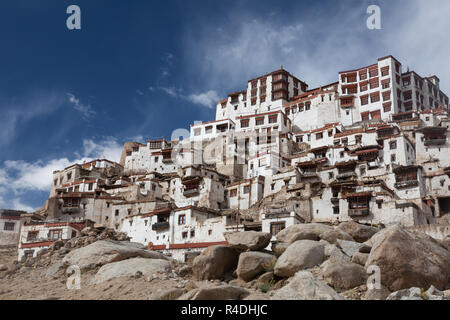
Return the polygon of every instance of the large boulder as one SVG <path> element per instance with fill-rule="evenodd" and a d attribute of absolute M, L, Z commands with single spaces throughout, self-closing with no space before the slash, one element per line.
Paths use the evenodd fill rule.
<path fill-rule="evenodd" d="M 394 226 L 386 228 L 382 238 L 376 235 L 377 239 L 373 242 L 373 246 L 370 254 L 365 266 L 367 268 L 372 265 L 376 265 L 380 268 L 381 276 L 381 283 L 393 291 L 414 287 L 426 288 L 432 285 L 441 290 L 447 285 L 450 274 L 450 252 L 444 248 L 434 239 L 424 234 L 413 233 L 400 226 Z"/>
<path fill-rule="evenodd" d="M 245 231 L 241 232 L 224 233 L 224 236 L 228 243 L 230 247 L 238 250 L 245 251 L 249 250 L 252 251 L 256 251 L 261 250 L 267 247 L 270 243 L 272 235 L 269 233 L 253 231 Z"/>
<path fill-rule="evenodd" d="M 370 254 L 358 252 L 354 254 L 351 261 L 354 263 L 358 264 L 362 266 L 366 266 L 365 265 L 368 259 L 369 255 Z"/>
<path fill-rule="evenodd" d="M 360 249 L 363 248 L 367 247 L 367 245 L 360 243 L 352 241 L 337 239 L 337 245 L 341 248 L 344 253 L 350 257 L 353 257 L 354 254 L 358 252 L 359 252 Z"/>
<path fill-rule="evenodd" d="M 341 222 L 337 228 L 345 232 L 351 236 L 355 241 L 360 242 L 364 242 L 371 238 L 374 234 L 378 232 L 379 230 L 378 228 L 364 225 L 357 223 L 353 221 L 348 221 L 350 222 Z"/>
<path fill-rule="evenodd" d="M 247 282 L 253 279 L 266 271 L 270 271 L 273 267 L 276 261 L 276 257 L 270 254 L 259 252 L 245 252 L 240 254 L 238 264 L 236 271 L 237 276 L 241 279 Z"/>
<path fill-rule="evenodd" d="M 292 243 L 298 240 L 318 240 L 321 234 L 327 231 L 333 230 L 333 227 L 324 224 L 316 223 L 308 223 L 306 224 L 296 224 L 288 227 L 280 231 L 276 236 L 277 241 L 282 242 L 288 243 Z"/>
<path fill-rule="evenodd" d="M 179 299 L 182 300 L 184 299 L 189 300 L 241 300 L 248 296 L 251 293 L 247 289 L 236 286 L 228 285 L 221 285 L 219 286 L 203 287 L 193 290 L 193 292 L 189 292 L 188 295 L 181 296 Z"/>
<path fill-rule="evenodd" d="M 280 256 L 275 265 L 274 271 L 275 275 L 282 277 L 289 277 L 295 274 L 297 271 L 313 267 L 322 263 L 325 257 L 324 249 L 324 245 L 316 241 L 308 240 L 298 240 L 290 245 L 281 256 Z"/>
<path fill-rule="evenodd" d="M 330 262 L 332 263 L 327 263 L 323 271 L 323 277 L 325 282 L 333 287 L 336 291 L 343 291 L 351 289 L 364 284 L 367 279 L 367 275 L 364 268 L 357 264 L 350 262 Z"/>
<path fill-rule="evenodd" d="M 449 252 L 450 250 L 450 236 L 445 236 L 447 237 L 442 240 L 442 244 Z"/>
<path fill-rule="evenodd" d="M 324 252 L 327 259 L 327 261 L 336 262 L 348 262 L 352 259 L 351 258 L 341 251 L 341 249 L 334 244 L 329 244 L 325 245 L 325 250 Z"/>
<path fill-rule="evenodd" d="M 151 276 L 156 273 L 166 273 L 171 272 L 171 265 L 168 260 L 156 259 L 149 259 L 137 257 L 121 261 L 110 263 L 103 266 L 99 269 L 94 278 L 94 283 L 96 284 L 101 283 L 114 278 L 126 276 L 132 276 L 141 275 L 145 277 Z"/>
<path fill-rule="evenodd" d="M 282 288 L 275 291 L 272 300 L 342 300 L 342 297 L 334 291 L 331 287 L 317 279 L 308 271 L 298 271 L 295 275 L 289 282 L 289 283 Z"/>
<path fill-rule="evenodd" d="M 235 270 L 238 262 L 239 255 L 238 251 L 226 245 L 218 245 L 209 247 L 193 260 L 192 271 L 196 279 L 201 280 L 222 279 L 226 274 Z"/>
<path fill-rule="evenodd" d="M 114 241 L 110 240 L 100 240 L 89 245 L 72 251 L 64 257 L 63 262 L 66 265 L 76 265 L 82 270 L 104 265 L 109 263 L 123 260 L 134 257 L 139 257 L 153 259 L 161 259 L 165 260 L 169 259 L 160 253 L 139 248 L 136 245 L 125 242 Z"/>
<path fill-rule="evenodd" d="M 321 239 L 326 241 L 330 243 L 331 244 L 337 244 L 337 240 L 340 239 L 350 241 L 354 241 L 354 239 L 347 233 L 343 231 L 338 229 L 333 229 L 335 230 L 329 230 L 321 234 L 320 237 Z"/>

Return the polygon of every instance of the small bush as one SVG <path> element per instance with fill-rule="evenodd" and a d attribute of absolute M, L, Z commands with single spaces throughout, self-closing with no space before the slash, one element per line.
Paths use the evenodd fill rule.
<path fill-rule="evenodd" d="M 275 282 L 273 279 L 269 281 L 266 281 L 263 283 L 259 285 L 259 289 L 263 292 L 266 293 L 273 289 L 274 284 L 275 286 Z"/>
<path fill-rule="evenodd" d="M 262 266 L 266 272 L 272 272 L 274 271 L 275 263 L 276 265 L 276 261 L 274 258 L 273 260 L 267 263 L 262 265 Z"/>

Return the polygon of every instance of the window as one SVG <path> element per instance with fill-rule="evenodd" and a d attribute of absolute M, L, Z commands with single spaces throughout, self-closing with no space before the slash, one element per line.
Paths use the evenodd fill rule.
<path fill-rule="evenodd" d="M 119 216 L 119 211 L 117 208 L 115 211 L 115 216 Z"/>
<path fill-rule="evenodd" d="M 28 231 L 27 237 L 27 241 L 33 241 L 37 239 L 38 235 L 38 231 L 30 231 L 29 233 Z"/>
<path fill-rule="evenodd" d="M 372 94 L 371 95 L 371 101 L 372 103 L 380 101 L 380 96 L 379 92 L 377 92 Z"/>
<path fill-rule="evenodd" d="M 56 230 L 50 230 L 49 233 L 49 239 L 52 240 L 56 240 L 61 239 L 62 235 L 62 230 L 60 229 Z"/>
<path fill-rule="evenodd" d="M 369 102 L 369 97 L 367 96 L 361 96 L 361 105 L 367 105 Z"/>
<path fill-rule="evenodd" d="M 378 74 L 378 68 L 372 68 L 374 69 L 369 69 L 369 77 L 372 77 L 370 78 L 377 76 Z"/>
<path fill-rule="evenodd" d="M 249 194 L 250 192 L 250 186 L 248 185 L 246 186 L 244 186 L 243 193 L 245 194 Z"/>
<path fill-rule="evenodd" d="M 397 148 L 397 144 L 396 141 L 391 141 L 389 144 L 390 150 L 393 150 Z"/>
<path fill-rule="evenodd" d="M 395 154 L 391 154 L 391 162 L 395 162 L 396 160 L 396 155 Z"/>
<path fill-rule="evenodd" d="M 339 214 L 340 213 L 339 210 L 339 206 L 335 206 L 334 208 L 333 206 L 333 214 Z"/>
<path fill-rule="evenodd" d="M 386 76 L 389 75 L 389 66 L 381 68 L 381 74 L 382 76 Z"/>
<path fill-rule="evenodd" d="M 256 125 L 263 125 L 264 123 L 264 118 L 257 118 L 256 121 Z"/>
<path fill-rule="evenodd" d="M 7 231 L 14 231 L 15 227 L 15 223 L 13 222 L 5 222 L 4 226 L 4 230 Z"/>
<path fill-rule="evenodd" d="M 93 188 L 93 183 L 89 183 L 88 188 L 88 190 L 92 190 Z"/>
<path fill-rule="evenodd" d="M 200 136 L 201 134 L 201 128 L 196 128 L 198 129 L 194 129 L 194 136 Z"/>
<path fill-rule="evenodd" d="M 247 119 L 243 120 L 241 120 L 241 128 L 244 128 L 249 127 L 249 120 Z"/>
<path fill-rule="evenodd" d="M 269 119 L 269 123 L 276 123 L 277 121 L 278 115 L 274 115 L 276 116 L 270 116 Z"/>
<path fill-rule="evenodd" d="M 323 132 L 320 132 L 316 134 L 316 140 L 319 140 L 323 138 Z"/>
<path fill-rule="evenodd" d="M 236 197 L 237 195 L 237 189 L 231 189 L 230 192 L 230 197 Z"/>
<path fill-rule="evenodd" d="M 212 230 L 208 230 L 208 235 L 212 235 Z"/>
<path fill-rule="evenodd" d="M 191 230 L 190 232 L 190 236 L 191 238 L 195 237 L 195 230 Z"/>
<path fill-rule="evenodd" d="M 212 133 L 212 128 L 214 127 L 210 126 L 206 126 L 208 127 L 205 127 L 205 133 L 208 134 Z"/>
<path fill-rule="evenodd" d="M 71 172 L 67 174 L 67 180 L 71 180 L 72 174 Z"/>
<path fill-rule="evenodd" d="M 186 222 L 186 218 L 185 214 L 180 214 L 178 217 L 178 224 L 180 225 L 184 225 Z"/>
<path fill-rule="evenodd" d="M 188 234 L 188 233 L 189 232 L 186 231 L 182 232 L 182 238 L 185 239 L 187 238 Z"/>
<path fill-rule="evenodd" d="M 272 235 L 275 235 L 285 228 L 285 222 L 278 222 L 274 223 L 271 223 L 270 227 L 270 231 Z"/>

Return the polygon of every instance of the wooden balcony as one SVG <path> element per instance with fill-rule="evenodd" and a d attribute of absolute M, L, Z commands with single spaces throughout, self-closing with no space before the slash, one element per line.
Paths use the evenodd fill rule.
<path fill-rule="evenodd" d="M 157 231 L 155 230 L 159 231 L 169 229 L 170 226 L 169 222 L 157 222 L 152 225 L 152 230 Z"/>
<path fill-rule="evenodd" d="M 418 180 L 409 180 L 411 181 L 406 181 L 396 182 L 394 186 L 398 189 L 406 188 L 417 187 L 419 185 Z"/>
<path fill-rule="evenodd" d="M 427 146 L 440 145 L 444 145 L 446 142 L 446 138 L 441 138 L 439 139 L 429 139 L 424 141 L 424 145 Z"/>
<path fill-rule="evenodd" d="M 357 209 L 349 209 L 348 211 L 348 215 L 351 217 L 357 217 L 369 215 L 370 211 L 369 208 L 359 208 Z"/>
<path fill-rule="evenodd" d="M 194 188 L 186 189 L 185 189 L 183 193 L 184 196 L 187 197 L 191 197 L 199 195 L 199 187 Z"/>

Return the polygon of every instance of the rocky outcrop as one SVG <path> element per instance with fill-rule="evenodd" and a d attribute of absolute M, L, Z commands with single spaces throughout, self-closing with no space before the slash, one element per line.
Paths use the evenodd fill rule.
<path fill-rule="evenodd" d="M 357 264 L 350 262 L 330 262 L 332 263 L 327 263 L 323 271 L 323 277 L 325 282 L 330 285 L 339 292 L 353 288 L 364 284 L 367 278 L 367 275 L 364 268 Z"/>
<path fill-rule="evenodd" d="M 423 288 L 432 285 L 439 289 L 443 290 L 447 284 L 450 274 L 450 252 L 442 247 L 437 241 L 426 235 L 413 233 L 400 226 L 394 226 L 388 228 L 383 232 L 381 237 L 377 234 L 372 242 L 373 246 L 366 264 L 366 268 L 372 265 L 379 266 L 381 273 L 381 283 L 387 287 L 392 291 L 396 291 L 412 287 L 419 287 Z"/>
<path fill-rule="evenodd" d="M 169 259 L 162 254 L 157 252 L 142 249 L 131 243 L 108 240 L 100 240 L 89 245 L 72 251 L 64 257 L 63 262 L 66 265 L 77 265 L 81 270 L 95 268 L 93 267 L 102 266 L 109 263 L 123 260 L 134 257 L 140 257 L 152 259 Z"/>
<path fill-rule="evenodd" d="M 444 300 L 444 293 L 438 290 L 432 285 L 427 291 L 422 291 L 420 288 L 414 287 L 407 289 L 400 290 L 392 293 L 388 296 L 386 300 Z"/>
<path fill-rule="evenodd" d="M 203 253 L 198 256 L 193 260 L 192 271 L 196 279 L 200 280 L 221 279 L 228 273 L 234 271 L 237 266 L 239 255 L 238 251 L 226 245 L 217 245 L 209 247 L 203 251 Z"/>
<path fill-rule="evenodd" d="M 442 244 L 449 252 L 450 250 L 450 236 L 448 236 L 442 240 Z"/>
<path fill-rule="evenodd" d="M 364 244 L 352 241 L 342 240 L 338 239 L 337 242 L 337 244 L 347 256 L 351 257 L 361 249 L 362 248 L 367 246 Z"/>
<path fill-rule="evenodd" d="M 317 279 L 308 271 L 298 271 L 294 276 L 287 285 L 280 289 L 275 291 L 272 297 L 273 300 L 342 300 L 342 297 L 334 291 L 331 287 Z"/>
<path fill-rule="evenodd" d="M 282 277 L 289 277 L 295 274 L 297 271 L 313 267 L 322 263 L 325 256 L 323 244 L 316 241 L 306 240 L 298 240 L 290 245 L 281 256 L 280 256 L 275 265 L 274 271 L 275 275 Z"/>
<path fill-rule="evenodd" d="M 249 250 L 252 251 L 256 251 L 261 250 L 267 247 L 270 243 L 272 235 L 269 233 L 260 232 L 252 231 L 244 231 L 241 232 L 224 233 L 224 236 L 228 243 L 230 247 L 241 251 L 245 251 Z"/>
<path fill-rule="evenodd" d="M 276 262 L 276 257 L 270 254 L 259 252 L 245 252 L 240 254 L 238 264 L 236 271 L 237 276 L 241 279 L 245 281 L 249 281 L 268 270 L 274 266 Z"/>
<path fill-rule="evenodd" d="M 348 262 L 352 259 L 351 258 L 341 251 L 341 249 L 334 244 L 327 244 L 326 246 L 325 244 L 325 249 L 324 254 L 325 252 L 325 257 L 328 258 L 327 261 L 336 262 Z"/>
<path fill-rule="evenodd" d="M 367 290 L 365 294 L 360 298 L 363 300 L 386 300 L 386 299 L 390 294 L 391 293 L 385 286 L 381 285 L 380 286 L 378 289 L 376 288 L 371 289 Z"/>
<path fill-rule="evenodd" d="M 236 286 L 228 285 L 219 285 L 221 286 L 207 287 L 203 287 L 193 290 L 187 294 L 180 297 L 179 300 L 241 300 L 248 296 L 251 293 L 247 289 Z"/>
<path fill-rule="evenodd" d="M 354 263 L 358 264 L 362 266 L 366 266 L 365 265 L 368 259 L 369 255 L 370 254 L 358 252 L 354 254 L 351 260 Z"/>
<path fill-rule="evenodd" d="M 172 289 L 160 290 L 152 294 L 149 298 L 149 300 L 175 300 L 184 294 L 186 290 L 185 289 L 175 288 L 170 288 Z"/>
<path fill-rule="evenodd" d="M 350 241 L 354 241 L 354 239 L 347 233 L 341 230 L 337 229 L 333 230 L 326 231 L 320 235 L 320 238 L 330 243 L 331 244 L 337 244 L 338 239 Z"/>
<path fill-rule="evenodd" d="M 96 284 L 101 283 L 114 278 L 126 276 L 132 276 L 141 275 L 145 277 L 151 276 L 156 273 L 167 273 L 171 272 L 171 265 L 168 260 L 156 259 L 151 259 L 141 258 L 133 258 L 117 262 L 110 263 L 105 265 L 100 268 L 94 278 L 94 283 Z"/>
<path fill-rule="evenodd" d="M 351 236 L 355 241 L 360 242 L 364 242 L 371 238 L 373 235 L 379 231 L 379 229 L 374 227 L 364 225 L 357 223 L 353 221 L 348 221 L 350 222 L 341 222 L 337 228 L 345 232 Z"/>
<path fill-rule="evenodd" d="M 296 224 L 286 228 L 280 231 L 276 236 L 277 241 L 282 242 L 288 243 L 292 243 L 298 240 L 319 240 L 320 235 L 327 231 L 333 230 L 333 227 L 324 224 L 316 223 L 309 223 L 307 224 Z"/>

